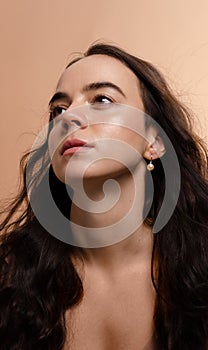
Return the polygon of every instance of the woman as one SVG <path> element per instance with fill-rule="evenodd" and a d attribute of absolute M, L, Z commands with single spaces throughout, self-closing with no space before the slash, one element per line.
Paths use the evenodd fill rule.
<path fill-rule="evenodd" d="M 173 95 L 160 73 L 150 64 L 111 45 L 95 44 L 89 48 L 87 52 L 70 63 L 59 80 L 56 91 L 50 102 L 50 122 L 46 141 L 22 159 L 23 179 L 22 190 L 10 207 L 6 217 L 1 224 L 1 251 L 0 300 L 1 320 L 0 327 L 1 349 L 125 349 L 204 350 L 208 348 L 208 220 L 207 151 L 201 140 L 192 131 L 190 114 Z M 42 196 L 48 183 L 54 200 L 63 215 L 71 221 L 71 237 L 76 241 L 71 244 L 58 232 L 56 238 L 53 231 L 56 221 L 51 215 L 43 222 L 49 208 L 48 196 Z M 130 211 L 132 216 L 125 227 L 127 231 L 131 222 L 136 222 L 135 228 L 123 235 L 116 231 L 117 237 L 115 242 L 113 228 L 116 222 L 121 222 Z M 96 211 L 102 201 L 118 187 L 109 185 L 109 178 L 117 181 L 120 191 L 117 201 Z M 173 209 L 170 217 L 163 220 L 163 225 L 156 225 L 167 191 L 169 204 Z M 76 240 L 81 229 L 85 232 L 103 232 L 96 242 L 96 235 L 88 236 L 84 243 Z M 163 164 L 170 164 L 173 160 L 174 168 L 166 174 Z M 120 114 L 115 123 L 111 114 L 118 106 Z M 136 112 L 142 114 L 139 123 L 134 124 Z M 165 189 L 172 171 L 171 188 Z M 80 188 L 80 181 L 82 177 L 86 198 Z M 153 179 L 154 195 L 148 192 Z M 180 167 L 179 173 L 174 157 L 174 151 Z M 24 212 L 18 215 L 18 209 L 24 205 Z M 108 150 L 114 151 L 114 144 L 116 151 L 111 158 Z M 105 186 L 108 182 L 109 187 L 105 198 Z M 65 184 L 74 192 L 68 194 Z M 99 115 L 108 119 L 98 120 Z M 130 119 L 134 125 L 128 125 Z M 87 204 L 82 200 L 88 198 Z M 112 230 L 108 236 L 109 226 Z"/>

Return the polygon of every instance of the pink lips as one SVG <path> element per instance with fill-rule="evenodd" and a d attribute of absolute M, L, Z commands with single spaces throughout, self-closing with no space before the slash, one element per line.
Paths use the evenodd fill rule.
<path fill-rule="evenodd" d="M 72 140 L 67 140 L 64 144 L 61 150 L 61 155 L 67 155 L 72 154 L 78 151 L 86 151 L 93 147 L 92 145 L 87 144 L 87 142 L 77 139 L 70 139 Z"/>

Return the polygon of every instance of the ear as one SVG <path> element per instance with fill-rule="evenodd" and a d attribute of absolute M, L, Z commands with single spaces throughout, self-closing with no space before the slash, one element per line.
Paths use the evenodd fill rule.
<path fill-rule="evenodd" d="M 152 160 L 160 158 L 165 154 L 165 148 L 164 143 L 161 137 L 157 134 L 157 130 L 155 128 L 151 127 L 148 129 L 148 133 L 147 138 L 148 142 L 146 146 L 145 150 L 143 154 L 143 157 L 149 160 L 153 159 Z"/>

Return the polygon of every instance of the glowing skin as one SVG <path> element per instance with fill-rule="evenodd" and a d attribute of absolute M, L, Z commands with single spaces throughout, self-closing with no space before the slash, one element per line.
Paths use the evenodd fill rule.
<path fill-rule="evenodd" d="M 77 61 L 64 71 L 58 83 L 56 93 L 51 101 L 51 109 L 55 126 L 50 135 L 49 141 L 52 157 L 52 166 L 57 177 L 64 183 L 68 179 L 75 180 L 70 186 L 75 187 L 75 194 L 79 192 L 79 186 L 76 188 L 76 179 L 83 174 L 85 190 L 89 197 L 98 200 L 103 199 L 103 184 L 108 179 L 115 179 L 121 187 L 120 208 L 116 205 L 109 218 L 105 218 L 105 226 L 111 224 L 125 215 L 130 207 L 134 193 L 134 184 L 128 168 L 114 157 L 113 159 L 106 159 L 105 155 L 109 142 L 101 142 L 109 139 L 121 142 L 132 147 L 138 154 L 130 154 L 127 147 L 118 149 L 117 154 L 122 153 L 128 166 L 132 169 L 140 184 L 141 192 L 140 208 L 136 211 L 141 213 L 144 199 L 144 179 L 146 170 L 143 162 L 141 162 L 142 156 L 154 159 L 158 157 L 163 147 L 162 143 L 158 142 L 156 130 L 150 127 L 146 133 L 146 139 L 134 131 L 120 125 L 98 124 L 88 124 L 84 114 L 77 112 L 76 108 L 83 106 L 89 106 L 95 103 L 101 107 L 116 104 L 128 105 L 139 110 L 144 110 L 143 103 L 141 98 L 138 79 L 130 69 L 114 58 L 104 55 L 94 55 Z M 74 218 L 75 222 L 92 227 L 103 227 L 103 221 L 94 223 L 89 224 L 89 217 L 79 216 L 77 212 Z M 66 141 L 77 143 L 77 139 L 87 143 L 91 147 L 74 147 L 73 150 L 63 152 L 63 147 Z M 67 120 L 67 113 L 73 113 L 73 118 Z M 68 127 L 74 128 L 73 133 L 68 133 Z M 128 192 L 128 201 L 124 197 L 124 192 Z M 112 145 L 108 152 L 109 156 L 113 149 Z M 73 205 L 72 207 L 71 217 L 73 217 Z M 148 143 L 147 139 L 153 141 Z M 140 160 L 137 155 L 141 155 Z"/>
<path fill-rule="evenodd" d="M 127 348 L 131 350 L 143 349 L 151 338 L 153 331 L 153 318 L 155 293 L 151 283 L 151 257 L 153 240 L 151 229 L 143 224 L 128 238 L 112 246 L 94 249 L 88 248 L 84 249 L 85 253 L 84 265 L 78 261 L 73 262 L 83 279 L 84 297 L 81 303 L 70 313 L 68 326 L 70 331 L 74 324 L 73 339 L 68 340 L 73 349 L 102 349 Z M 65 173 L 69 171 L 71 179 L 79 178 L 81 169 L 93 159 L 93 155 L 102 158 L 88 167 L 84 175 L 84 183 L 86 192 L 93 200 L 98 201 L 103 198 L 103 185 L 106 180 L 113 178 L 118 182 L 121 192 L 119 201 L 112 209 L 106 212 L 97 214 L 90 210 L 84 211 L 73 203 L 71 208 L 70 219 L 81 226 L 98 228 L 111 225 L 124 217 L 132 205 L 134 197 L 134 182 L 128 169 L 122 163 L 108 159 L 102 159 L 103 149 L 101 141 L 107 139 L 118 140 L 131 146 L 141 154 L 141 158 L 132 156 L 131 163 L 134 177 L 140 185 L 140 200 L 134 203 L 135 217 L 141 215 L 144 201 L 145 175 L 146 169 L 142 157 L 155 159 L 163 154 L 164 148 L 162 141 L 157 137 L 157 131 L 150 127 L 147 131 L 146 136 L 149 142 L 132 130 L 116 125 L 102 124 L 88 125 L 83 115 L 76 116 L 61 123 L 51 131 L 49 146 L 52 150 L 52 166 L 57 176 L 61 181 L 65 182 Z M 51 107 L 56 120 L 62 119 L 61 113 L 66 110 L 70 112 L 76 107 L 98 102 L 102 104 L 113 103 L 125 104 L 141 110 L 144 109 L 140 93 L 138 80 L 131 70 L 116 59 L 103 55 L 94 55 L 76 62 L 65 71 L 59 81 L 57 88 L 59 99 L 53 100 Z M 75 139 L 90 143 L 93 147 L 82 151 L 62 153 L 64 142 Z M 74 127 L 74 133 L 67 136 L 68 123 Z M 123 153 L 127 163 L 129 159 L 129 152 Z M 65 138 L 60 142 L 60 132 Z M 104 86 L 100 86 L 102 82 L 109 83 Z M 117 88 L 110 86 L 114 84 Z M 108 339 L 112 345 L 107 343 Z"/>
<path fill-rule="evenodd" d="M 137 79 L 133 73 L 119 61 L 104 55 L 96 55 L 81 60 L 69 67 L 62 75 L 57 87 L 57 92 L 65 93 L 68 97 L 62 98 L 53 102 L 52 109 L 58 105 L 60 111 L 69 111 L 76 107 L 86 105 L 97 102 L 101 104 L 114 103 L 119 103 L 129 105 L 143 110 L 143 104 L 139 92 L 139 84 Z M 82 116 L 78 115 L 74 122 L 81 123 L 82 127 L 70 135 L 70 140 L 74 138 L 83 140 L 89 143 L 106 138 L 111 139 L 117 139 L 129 144 L 142 154 L 144 153 L 146 142 L 134 132 L 126 128 L 107 124 L 97 125 L 92 125 L 85 127 L 86 122 Z M 118 174 L 124 171 L 124 167 L 117 162 L 110 160 L 103 160 L 93 164 L 86 172 L 85 177 L 91 177 L 95 178 L 113 176 L 113 174 Z M 61 181 L 65 182 L 65 177 L 66 165 L 69 159 L 64 156 L 60 156 L 60 151 L 63 141 L 54 153 L 52 164 L 55 172 Z M 118 87 L 123 93 L 112 87 L 88 88 L 92 83 L 100 83 L 102 82 L 108 82 Z M 95 147 L 89 151 L 95 153 L 94 157 L 102 155 L 102 149 L 95 143 Z M 70 171 L 77 172 L 77 167 L 72 161 Z M 51 142 L 55 143 L 54 139 L 60 137 L 55 132 L 51 137 Z M 86 153 L 84 156 L 86 161 L 88 156 Z M 79 172 L 73 176 L 79 176 Z M 56 108 L 54 114 L 58 113 Z"/>

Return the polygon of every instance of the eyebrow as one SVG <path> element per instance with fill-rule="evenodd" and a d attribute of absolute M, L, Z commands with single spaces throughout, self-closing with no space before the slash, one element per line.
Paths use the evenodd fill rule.
<path fill-rule="evenodd" d="M 101 82 L 94 82 L 83 87 L 82 91 L 85 92 L 97 90 L 103 88 L 112 88 L 120 93 L 122 96 L 126 98 L 126 96 L 122 90 L 118 86 L 113 83 L 105 81 Z M 49 106 L 55 102 L 55 101 L 63 99 L 68 100 L 70 100 L 70 98 L 68 94 L 64 92 L 59 92 L 55 93 L 49 102 Z"/>
<path fill-rule="evenodd" d="M 126 96 L 122 90 L 118 86 L 113 83 L 105 81 L 101 82 L 94 82 L 90 84 L 85 86 L 83 89 L 83 91 L 91 91 L 96 90 L 102 88 L 113 88 L 113 89 L 118 91 L 122 96 L 123 94 L 123 97 L 127 97 Z"/>
<path fill-rule="evenodd" d="M 55 102 L 55 101 L 63 99 L 68 100 L 70 99 L 68 94 L 63 92 L 58 92 L 56 93 L 55 93 L 49 102 L 49 106 Z"/>

